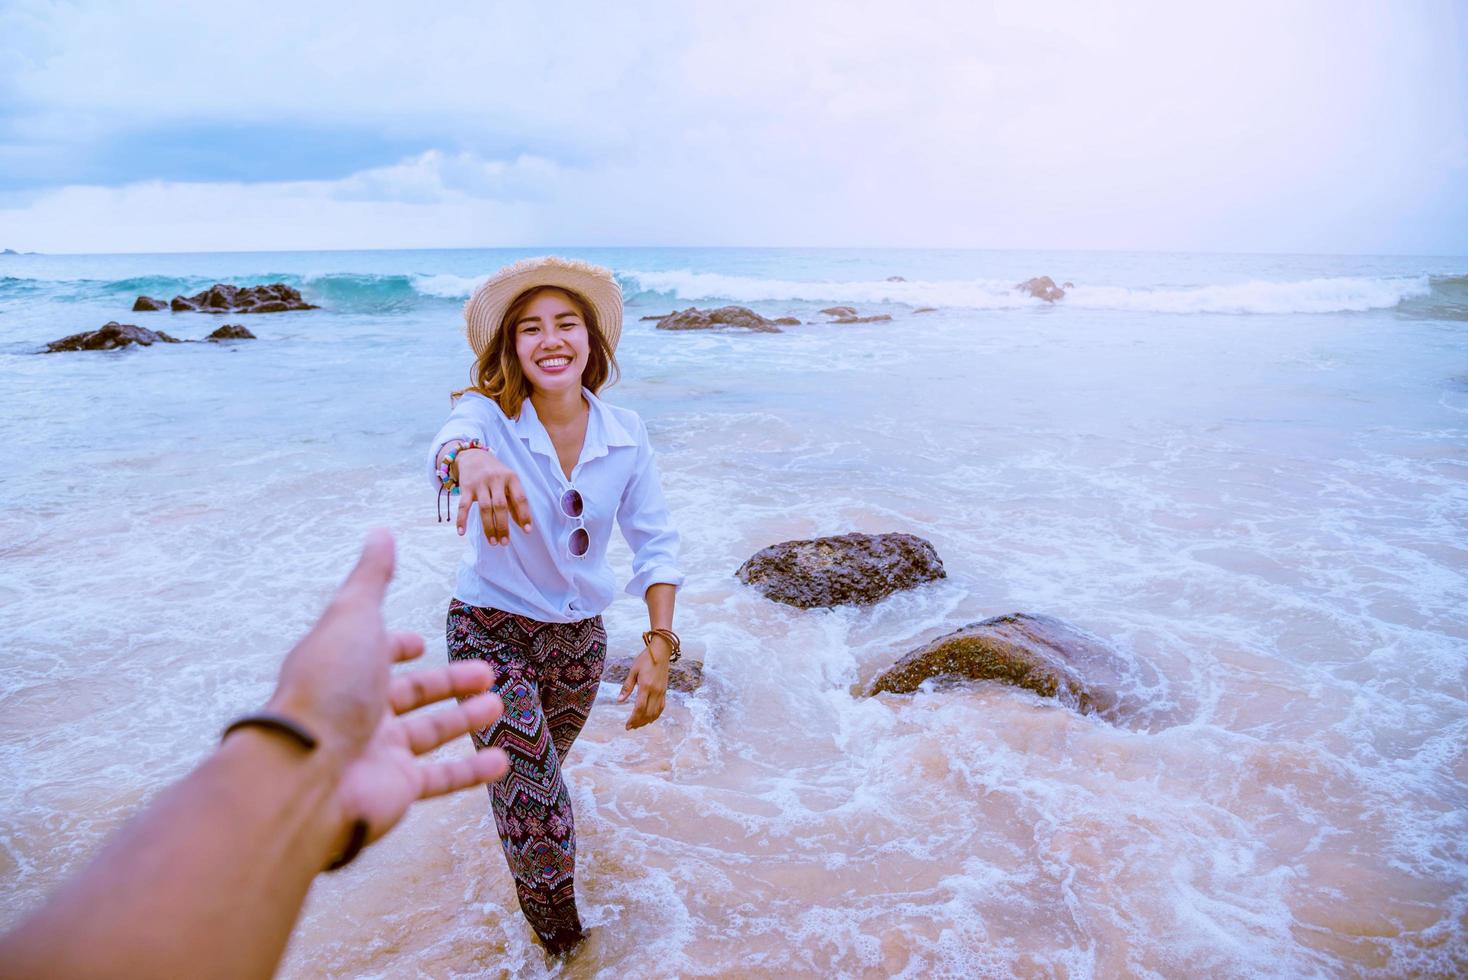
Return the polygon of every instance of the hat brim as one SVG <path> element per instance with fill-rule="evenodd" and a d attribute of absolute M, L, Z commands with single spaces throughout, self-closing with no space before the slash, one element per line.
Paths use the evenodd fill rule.
<path fill-rule="evenodd" d="M 589 303 L 599 328 L 611 349 L 615 350 L 621 333 L 623 308 L 621 289 L 610 270 L 584 262 L 552 256 L 523 260 L 501 269 L 478 287 L 464 306 L 467 339 L 476 356 L 480 356 L 493 342 L 506 312 L 517 297 L 527 290 L 539 286 L 554 286 L 577 293 Z"/>

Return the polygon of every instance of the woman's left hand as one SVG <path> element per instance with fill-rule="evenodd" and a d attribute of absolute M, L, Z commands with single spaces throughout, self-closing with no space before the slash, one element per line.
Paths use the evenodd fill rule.
<path fill-rule="evenodd" d="M 653 639 L 653 646 L 645 647 L 634 661 L 620 692 L 618 703 L 625 703 L 635 687 L 638 693 L 634 709 L 625 726 L 629 730 L 641 727 L 656 720 L 664 708 L 666 691 L 668 686 L 671 651 L 665 640 L 659 637 Z"/>

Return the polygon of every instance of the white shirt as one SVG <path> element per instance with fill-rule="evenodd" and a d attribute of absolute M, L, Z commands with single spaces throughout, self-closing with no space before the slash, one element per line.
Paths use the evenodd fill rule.
<path fill-rule="evenodd" d="M 633 576 L 625 591 L 640 598 L 653 583 L 683 584 L 684 577 L 677 567 L 679 538 L 670 521 L 646 428 L 636 412 L 604 403 L 586 388 L 581 389 L 590 409 L 580 457 L 567 481 L 551 439 L 528 398 L 518 419 L 508 419 L 495 401 L 471 390 L 462 395 L 434 440 L 429 464 L 433 486 L 438 489 L 437 460 L 446 442 L 477 439 L 517 475 L 531 508 L 531 533 L 512 525 L 509 546 L 488 544 L 475 504 L 471 506 L 466 529 L 466 549 L 457 574 L 454 596 L 471 605 L 493 608 L 547 622 L 572 622 L 600 614 L 613 600 L 616 584 L 606 556 L 614 517 L 633 552 Z M 563 513 L 559 501 L 566 490 L 575 487 L 584 501 L 582 518 L 591 542 L 585 557 L 571 558 L 567 541 L 579 522 Z"/>

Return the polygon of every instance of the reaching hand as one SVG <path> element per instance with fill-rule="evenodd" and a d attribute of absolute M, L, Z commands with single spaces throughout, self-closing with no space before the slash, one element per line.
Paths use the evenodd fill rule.
<path fill-rule="evenodd" d="M 489 543 L 508 545 L 511 519 L 527 533 L 531 531 L 531 510 L 517 474 L 486 450 L 470 449 L 460 452 L 455 460 L 460 494 L 456 523 L 459 535 L 465 535 L 470 505 L 477 502 L 485 536 Z"/>
<path fill-rule="evenodd" d="M 420 657 L 425 645 L 417 634 L 385 631 L 380 608 L 395 563 L 392 537 L 383 529 L 370 533 L 360 559 L 313 628 L 288 654 L 269 707 L 301 722 L 320 739 L 320 749 L 341 759 L 342 773 L 334 798 L 346 825 L 359 818 L 368 822 L 368 842 L 390 831 L 412 802 L 501 778 L 509 766 L 503 752 L 493 749 L 455 760 L 419 765 L 415 758 L 457 736 L 492 724 L 503 710 L 497 694 L 485 693 L 493 681 L 493 671 L 480 660 L 391 676 L 391 663 Z M 469 698 L 457 706 L 425 715 L 402 717 L 412 710 L 450 697 Z"/>
<path fill-rule="evenodd" d="M 663 645 L 661 656 L 654 658 L 651 648 L 645 647 L 634 661 L 620 692 L 617 703 L 625 703 L 633 690 L 637 688 L 638 694 L 634 709 L 625 726 L 628 731 L 655 721 L 663 711 L 668 683 L 671 650 Z M 661 645 L 666 641 L 653 640 Z"/>
<path fill-rule="evenodd" d="M 368 821 L 367 844 L 391 830 L 412 803 L 502 778 L 508 769 L 508 760 L 502 749 L 488 749 L 452 760 L 418 765 L 415 758 L 467 732 L 488 727 L 500 717 L 503 707 L 497 694 L 483 692 L 492 684 L 494 673 L 484 661 L 460 661 L 443 668 L 396 676 L 391 681 L 389 694 L 392 710 L 385 713 L 370 741 L 346 769 L 336 792 L 336 803 L 348 821 L 359 818 Z M 476 694 L 455 707 L 424 715 L 399 717 L 414 709 L 450 697 L 465 697 Z"/>

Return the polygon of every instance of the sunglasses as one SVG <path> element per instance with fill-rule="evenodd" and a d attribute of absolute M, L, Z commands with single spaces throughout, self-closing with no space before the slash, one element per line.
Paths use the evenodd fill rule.
<path fill-rule="evenodd" d="M 584 558 L 589 549 L 589 534 L 582 518 L 584 507 L 583 499 L 576 489 L 572 488 L 564 492 L 560 498 L 560 507 L 563 513 L 577 522 L 577 526 L 571 531 L 567 543 L 568 556 L 574 558 Z"/>

